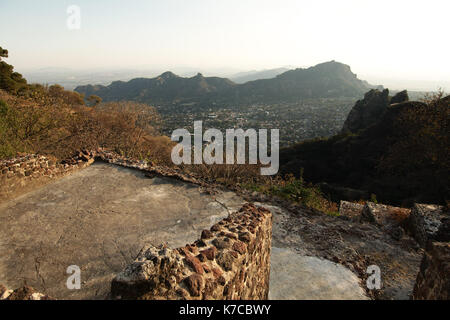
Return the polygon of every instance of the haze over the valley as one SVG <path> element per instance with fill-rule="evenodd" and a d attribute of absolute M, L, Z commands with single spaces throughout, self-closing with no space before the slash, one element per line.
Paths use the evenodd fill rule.
<path fill-rule="evenodd" d="M 182 0 L 154 1 L 135 0 L 131 3 L 122 1 L 46 1 L 46 5 L 30 0 L 0 2 L 0 35 L 2 46 L 8 48 L 11 57 L 7 61 L 32 82 L 60 83 L 71 89 L 78 85 L 93 83 L 107 84 L 114 80 L 128 80 L 135 77 L 153 77 L 168 70 L 183 76 L 191 76 L 201 71 L 205 76 L 220 76 L 235 79 L 256 71 L 265 71 L 281 68 L 309 67 L 325 61 L 335 60 L 349 65 L 359 78 L 394 89 L 424 90 L 450 89 L 450 65 L 448 61 L 449 43 L 445 39 L 448 32 L 447 12 L 450 8 L 448 1 L 376 1 L 288 1 L 279 2 L 264 0 L 231 1 Z M 80 7 L 80 29 L 70 30 L 67 26 L 67 9 L 71 4 Z"/>

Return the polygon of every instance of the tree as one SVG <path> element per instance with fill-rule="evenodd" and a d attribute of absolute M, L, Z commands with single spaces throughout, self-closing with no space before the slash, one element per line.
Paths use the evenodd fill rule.
<path fill-rule="evenodd" d="M 90 105 L 94 108 L 99 104 L 102 102 L 102 98 L 98 97 L 100 96 L 94 95 L 90 95 L 87 100 L 93 105 Z"/>
<path fill-rule="evenodd" d="M 0 48 L 0 62 L 2 59 L 1 60 L 2 56 L 4 58 L 8 58 L 8 50 L 4 49 L 1 46 Z"/>
<path fill-rule="evenodd" d="M 0 88 L 5 90 L 9 92 L 14 92 L 14 93 L 18 91 L 26 86 L 26 81 L 21 74 L 13 71 L 13 66 L 8 64 L 1 59 L 2 57 L 7 59 L 8 55 L 8 50 L 4 49 L 0 46 Z"/>

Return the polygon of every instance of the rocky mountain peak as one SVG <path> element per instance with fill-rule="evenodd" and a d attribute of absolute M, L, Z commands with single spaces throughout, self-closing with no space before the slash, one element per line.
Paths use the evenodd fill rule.
<path fill-rule="evenodd" d="M 358 100 L 353 108 L 350 112 L 345 122 L 343 127 L 342 132 L 350 132 L 355 133 L 361 130 L 366 128 L 377 121 L 388 107 L 390 103 L 389 93 L 389 89 L 380 90 L 376 89 L 372 89 L 365 94 L 363 100 Z M 399 97 L 396 99 L 400 99 Z"/>

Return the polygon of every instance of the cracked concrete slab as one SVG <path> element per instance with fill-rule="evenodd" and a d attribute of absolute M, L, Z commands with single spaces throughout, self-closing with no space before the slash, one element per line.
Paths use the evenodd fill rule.
<path fill-rule="evenodd" d="M 269 295 L 269 299 L 282 300 L 367 300 L 368 298 L 359 283 L 359 278 L 349 270 L 343 266 L 327 260 L 314 257 L 301 255 L 289 248 L 282 248 L 272 247 L 271 260 L 271 273 Z"/>
<path fill-rule="evenodd" d="M 285 226 L 293 223 L 289 220 L 290 214 L 284 209 L 274 205 L 258 203 L 254 204 L 263 206 L 270 210 L 273 214 L 273 236 L 272 241 L 271 264 L 269 299 L 282 300 L 364 300 L 368 299 L 364 289 L 361 286 L 360 278 L 354 273 L 346 267 L 323 258 L 313 257 L 307 249 L 309 247 L 301 235 L 292 233 Z"/>

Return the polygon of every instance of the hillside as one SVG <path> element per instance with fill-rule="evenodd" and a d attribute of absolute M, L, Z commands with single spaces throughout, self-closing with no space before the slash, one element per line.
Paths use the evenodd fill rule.
<path fill-rule="evenodd" d="M 304 168 L 304 179 L 315 183 L 327 182 L 326 188 L 329 193 L 338 192 L 342 199 L 343 187 L 362 190 L 362 192 L 352 192 L 358 196 L 375 194 L 379 200 L 385 202 L 409 204 L 414 201 L 421 202 L 437 202 L 444 203 L 450 196 L 448 182 L 450 178 L 450 154 L 449 150 L 450 136 L 447 129 L 450 124 L 450 95 L 444 98 L 441 94 L 429 101 L 423 102 L 405 101 L 404 91 L 391 98 L 386 91 L 372 90 L 366 94 L 364 99 L 357 102 L 345 124 L 342 133 L 327 139 L 310 140 L 280 151 L 281 172 L 299 174 L 300 168 Z"/>
<path fill-rule="evenodd" d="M 351 71 L 350 67 L 341 63 L 331 61 L 306 69 L 297 69 L 288 71 L 274 78 L 253 81 L 242 84 L 236 84 L 229 79 L 214 77 L 204 77 L 200 74 L 191 78 L 180 77 L 170 72 L 164 73 L 158 77 L 149 79 L 143 78 L 134 79 L 127 82 L 118 81 L 106 86 L 96 85 L 79 86 L 74 90 L 87 96 L 94 94 L 101 97 L 104 101 L 123 100 L 134 100 L 151 104 L 164 104 L 196 102 L 201 103 L 243 104 L 250 103 L 282 101 L 288 101 L 311 98 L 346 97 L 358 97 L 372 87 L 366 82 L 359 79 Z"/>
<path fill-rule="evenodd" d="M 150 102 L 153 104 L 161 104 L 181 101 L 186 102 L 193 100 L 202 100 L 206 98 L 213 98 L 220 94 L 227 92 L 236 85 L 233 82 L 225 78 L 213 77 L 205 77 L 200 73 L 193 77 L 189 78 L 180 77 L 170 72 L 166 72 L 155 78 L 139 78 L 133 79 L 127 82 L 119 81 L 115 81 L 108 86 L 96 85 L 79 86 L 74 90 L 87 96 L 94 94 L 99 96 L 106 101 L 125 100 L 133 100 Z"/>

